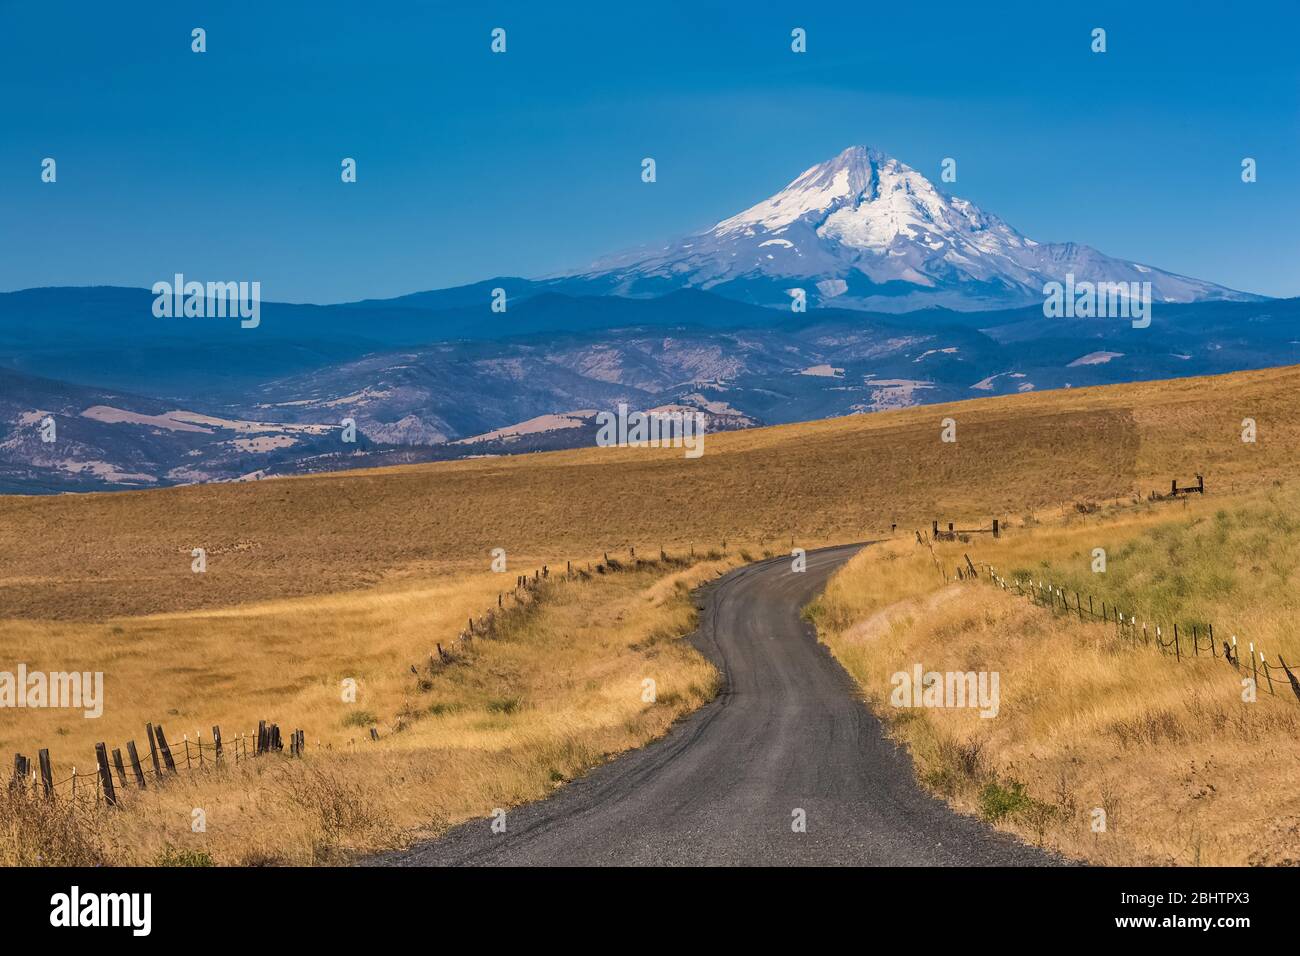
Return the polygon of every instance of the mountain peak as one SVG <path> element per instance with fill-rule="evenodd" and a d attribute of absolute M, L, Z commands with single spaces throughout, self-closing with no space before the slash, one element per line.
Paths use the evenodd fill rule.
<path fill-rule="evenodd" d="M 848 147 L 832 158 L 810 168 L 803 175 L 818 172 L 834 173 L 843 170 L 869 174 L 874 167 L 891 163 L 898 163 L 895 159 L 882 151 L 866 145 L 854 145 Z"/>
<path fill-rule="evenodd" d="M 793 181 L 786 189 L 805 188 L 812 185 L 833 186 L 838 183 L 849 195 L 869 189 L 882 173 L 894 175 L 919 174 L 882 151 L 866 146 L 858 145 L 847 148 L 829 160 L 811 167 Z"/>
<path fill-rule="evenodd" d="M 700 234 L 688 236 L 654 252 L 614 257 L 575 277 L 597 289 L 625 295 L 659 294 L 681 287 L 701 288 L 761 305 L 786 305 L 793 288 L 804 289 L 809 303 L 900 312 L 936 305 L 969 311 L 1041 303 L 1045 284 L 1072 274 L 1080 281 L 1150 282 L 1159 301 L 1251 298 L 1232 290 L 1105 255 L 1080 244 L 1039 244 L 969 201 L 942 193 L 926 176 L 883 151 L 867 145 L 851 145 L 833 157 L 808 168 L 774 194 Z"/>
<path fill-rule="evenodd" d="M 932 224 L 951 218 L 942 209 L 948 202 L 922 174 L 881 151 L 865 145 L 854 145 L 832 158 L 809 168 L 772 197 L 714 226 L 713 234 L 752 233 L 756 230 L 780 232 L 801 220 L 817 220 L 842 233 L 839 238 L 851 245 L 887 246 L 902 232 L 913 238 L 907 222 L 928 222 Z M 955 219 L 965 221 L 972 218 L 964 208 Z M 981 219 L 979 212 L 972 207 L 975 219 Z M 838 224 L 829 223 L 838 214 Z"/>

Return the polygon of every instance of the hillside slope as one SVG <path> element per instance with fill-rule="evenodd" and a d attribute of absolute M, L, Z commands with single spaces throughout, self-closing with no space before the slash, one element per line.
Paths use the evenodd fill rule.
<path fill-rule="evenodd" d="M 82 496 L 0 497 L 0 604 L 6 616 L 98 619 L 106 615 L 181 610 L 366 587 L 387 576 L 431 569 L 481 568 L 495 546 L 524 558 L 586 557 L 629 544 L 687 547 L 729 540 L 786 544 L 855 540 L 891 525 L 928 527 L 931 520 L 986 521 L 995 515 L 1016 521 L 1028 511 L 1151 491 L 1202 472 L 1213 492 L 1261 486 L 1290 477 L 1300 433 L 1290 406 L 1300 384 L 1300 368 L 1290 367 L 1213 377 L 1020 395 L 707 436 L 703 457 L 692 461 L 673 449 L 600 448 L 337 473 L 235 485 L 210 485 Z M 202 576 L 190 574 L 191 549 L 206 547 L 210 569 Z M 1258 421 L 1259 442 L 1241 442 L 1242 419 Z M 941 419 L 956 419 L 956 443 L 940 441 Z"/>

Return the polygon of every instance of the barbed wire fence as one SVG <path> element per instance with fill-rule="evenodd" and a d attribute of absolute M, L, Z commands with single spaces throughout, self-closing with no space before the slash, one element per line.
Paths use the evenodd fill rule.
<path fill-rule="evenodd" d="M 56 780 L 49 748 L 39 748 L 35 762 L 24 753 L 14 753 L 9 793 L 67 802 L 74 806 L 119 806 L 127 793 L 159 787 L 184 774 L 210 771 L 285 751 L 285 743 L 279 724 L 262 719 L 255 731 L 239 732 L 231 739 L 224 739 L 219 725 L 212 725 L 210 740 L 199 730 L 183 734 L 179 746 L 169 741 L 161 723 L 146 723 L 145 733 L 148 749 L 143 758 L 134 739 L 128 740 L 124 750 L 96 742 L 94 759 L 83 773 L 74 764 L 69 775 Z M 559 582 L 572 582 L 631 571 L 688 567 L 700 560 L 717 560 L 729 554 L 725 538 L 720 550 L 711 546 L 697 557 L 693 543 L 685 556 L 673 556 L 660 546 L 657 558 L 638 557 L 635 545 L 624 560 L 604 552 L 602 561 L 585 563 L 566 560 L 564 572 L 552 574 L 548 563 L 515 578 L 515 587 L 498 593 L 496 605 L 477 617 L 472 616 L 447 649 L 437 642 L 428 662 L 430 671 L 449 663 L 474 640 L 497 637 L 508 616 L 531 612 L 546 597 L 546 588 Z M 306 750 L 306 731 L 296 728 L 288 736 L 288 757 L 301 758 Z M 380 740 L 378 727 L 370 727 L 370 740 Z M 411 670 L 420 676 L 419 669 L 411 664 Z"/>
<path fill-rule="evenodd" d="M 9 790 L 50 800 L 67 800 L 75 805 L 84 802 L 117 807 L 127 792 L 160 786 L 184 773 L 201 772 L 283 751 L 284 743 L 279 724 L 259 720 L 258 728 L 225 742 L 219 725 L 212 725 L 210 741 L 205 741 L 201 731 L 195 731 L 193 740 L 187 732 L 174 753 L 161 724 L 146 723 L 147 760 L 142 759 L 134 738 L 126 743 L 126 759 L 120 747 L 110 750 L 105 742 L 95 744 L 95 759 L 92 770 L 80 773 L 74 764 L 68 777 L 55 779 L 49 748 L 39 749 L 35 764 L 23 753 L 15 753 Z M 289 757 L 302 757 L 306 745 L 304 731 L 297 729 L 289 735 Z"/>
<path fill-rule="evenodd" d="M 993 586 L 1025 598 L 1060 615 L 1077 616 L 1079 620 L 1110 625 L 1114 628 L 1120 640 L 1132 647 L 1154 647 L 1163 655 L 1173 656 L 1177 662 L 1204 657 L 1226 661 L 1240 674 L 1251 676 L 1256 688 L 1266 685 L 1271 696 L 1278 696 L 1278 686 L 1283 689 L 1282 699 L 1288 699 L 1284 691 L 1289 686 L 1296 701 L 1300 703 L 1300 681 L 1281 655 L 1277 655 L 1278 664 L 1271 663 L 1263 651 L 1252 642 L 1247 642 L 1248 661 L 1242 662 L 1237 636 L 1233 633 L 1228 641 L 1217 637 L 1212 622 L 1205 625 L 1192 624 L 1190 630 L 1174 621 L 1171 626 L 1143 618 L 1110 602 L 1042 579 L 1036 581 L 1029 575 L 1005 578 L 988 562 L 978 562 L 984 570 L 983 577 L 968 555 L 964 555 L 966 567 L 957 569 L 957 579 L 982 578 Z"/>

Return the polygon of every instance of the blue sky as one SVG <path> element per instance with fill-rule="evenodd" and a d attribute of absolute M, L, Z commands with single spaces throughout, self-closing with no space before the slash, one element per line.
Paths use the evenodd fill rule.
<path fill-rule="evenodd" d="M 946 186 L 1041 241 L 1083 241 L 1108 253 L 1266 295 L 1300 295 L 1300 5 L 1289 3 L 728 3 L 570 4 L 254 2 L 247 0 L 119 5 L 4 2 L 0 12 L 0 289 L 97 284 L 147 286 L 178 271 L 201 279 L 259 279 L 266 300 L 332 302 L 443 287 L 503 274 L 533 276 L 582 266 L 601 255 L 702 229 L 774 192 L 805 168 L 854 143 L 874 145 L 937 180 L 943 157 L 958 159 L 958 182 Z M 359 182 L 341 184 L 338 163 L 347 155 L 358 161 Z M 1259 182 L 1242 184 L 1239 165 L 1246 155 L 1258 160 Z M 58 183 L 40 183 L 40 161 L 48 155 L 58 161 Z M 489 52 L 490 30 L 507 29 L 507 54 Z M 190 52 L 190 29 L 207 29 L 208 53 Z M 790 53 L 790 29 L 808 32 L 808 53 Z M 1108 52 L 1090 53 L 1090 30 L 1107 29 Z M 644 155 L 657 161 L 658 183 L 639 180 Z"/>

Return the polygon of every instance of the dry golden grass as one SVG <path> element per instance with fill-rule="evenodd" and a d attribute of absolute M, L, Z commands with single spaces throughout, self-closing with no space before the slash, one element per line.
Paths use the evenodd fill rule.
<path fill-rule="evenodd" d="M 1235 635 L 1244 647 L 1253 642 L 1277 666 L 1279 653 L 1291 663 L 1300 663 L 1300 641 L 1293 624 L 1300 607 L 1300 484 L 1292 482 L 1243 493 L 1189 497 L 1176 502 L 1116 503 L 1090 513 L 1068 512 L 1028 534 L 947 547 L 948 565 L 961 563 L 958 551 L 969 552 L 975 560 L 993 564 L 1001 576 L 1050 581 L 1067 592 L 1073 606 L 1079 593 L 1085 605 L 1090 594 L 1097 609 L 1103 601 L 1151 628 L 1160 623 L 1167 639 L 1177 622 L 1185 645 L 1195 626 L 1204 652 L 1209 625 L 1213 625 L 1217 645 Z M 1105 571 L 1093 571 L 1095 548 L 1105 551 Z"/>
<path fill-rule="evenodd" d="M 205 843 L 217 861 L 320 860 L 483 812 L 483 804 L 524 799 L 614 751 L 641 743 L 706 696 L 705 664 L 682 644 L 658 648 L 682 696 L 645 711 L 627 711 L 621 682 L 645 660 L 640 641 L 666 621 L 681 625 L 685 602 L 646 603 L 654 575 L 619 576 L 576 586 L 529 625 L 528 640 L 483 643 L 463 682 L 420 693 L 410 669 L 494 602 L 503 578 L 488 571 L 491 548 L 506 548 L 512 571 L 600 559 L 602 552 L 707 550 L 727 540 L 731 561 L 796 544 L 805 547 L 875 537 L 895 521 L 902 528 L 1010 517 L 1016 527 L 1067 511 L 1073 502 L 1122 499 L 1204 472 L 1214 494 L 1267 489 L 1291 469 L 1298 435 L 1288 405 L 1300 382 L 1300 369 L 1027 395 L 710 436 L 701 460 L 667 449 L 592 449 L 237 484 L 96 495 L 0 498 L 0 643 L 7 658 L 35 669 L 104 671 L 108 698 L 103 719 L 89 722 L 55 710 L 0 711 L 0 754 L 50 747 L 60 773 L 89 770 L 95 740 L 142 742 L 144 721 L 162 722 L 172 740 L 221 724 L 228 739 L 264 718 L 307 730 L 308 761 L 241 764 L 220 779 L 180 784 L 136 800 L 146 811 L 119 815 L 101 832 L 109 858 L 149 862 L 173 846 L 188 847 L 189 809 L 204 801 L 210 823 Z M 356 678 L 362 691 L 354 708 L 338 704 L 339 681 Z M 959 423 L 957 444 L 939 442 L 940 420 L 951 415 Z M 1239 442 L 1242 417 L 1259 421 L 1259 443 Z M 191 573 L 191 548 L 207 550 L 207 573 Z M 377 747 L 367 739 L 371 716 L 385 735 Z M 295 815 L 295 800 L 320 810 Z M 52 817 L 36 829 L 72 825 Z"/>
<path fill-rule="evenodd" d="M 742 538 L 756 542 L 855 540 L 891 524 L 927 526 L 931 518 L 975 520 L 1166 488 L 1170 477 L 1206 473 L 1214 492 L 1264 485 L 1293 468 L 1300 429 L 1288 406 L 1300 383 L 1300 368 L 1286 368 L 1216 377 L 1023 395 L 707 436 L 703 458 L 691 461 L 672 449 L 591 449 L 225 485 L 77 496 L 0 498 L 0 618 L 93 620 L 365 589 L 388 579 L 481 570 L 492 547 L 505 547 L 518 567 L 637 546 L 680 549 Z M 1260 423 L 1258 444 L 1239 442 L 1241 418 L 1250 416 Z M 940 420 L 951 415 L 958 421 L 958 443 L 939 442 Z M 208 573 L 192 575 L 190 551 L 197 546 L 208 550 Z"/>
<path fill-rule="evenodd" d="M 1255 703 L 1243 703 L 1241 676 L 1222 660 L 1204 655 L 1181 661 L 1118 638 L 1115 627 L 1052 611 L 981 581 L 945 583 L 938 567 L 955 571 L 967 552 L 1008 576 L 1016 569 L 1125 602 L 1144 596 L 1169 619 L 1226 623 L 1289 657 L 1298 646 L 1283 624 L 1293 616 L 1294 593 L 1260 580 L 1251 552 L 1255 532 L 1295 499 L 1292 491 L 1175 504 L 1128 506 L 1049 522 L 1002 538 L 937 544 L 933 558 L 928 547 L 900 538 L 863 552 L 835 578 L 813 611 L 820 633 L 915 760 L 923 781 L 958 807 L 1069 855 L 1105 864 L 1300 864 L 1300 705 L 1284 682 L 1271 697 L 1265 685 Z M 1002 701 L 996 718 L 981 718 L 974 709 L 895 708 L 890 701 L 893 675 L 920 663 L 926 671 L 997 671 Z M 1108 547 L 1108 572 L 1094 576 L 1090 569 L 1092 547 Z M 1276 559 L 1293 555 L 1294 540 L 1283 540 L 1272 554 Z M 1106 811 L 1106 832 L 1092 832 L 1095 808 Z M 1196 587 L 1199 577 L 1218 575 L 1218 588 Z M 1198 535 L 1209 532 L 1221 547 L 1207 550 Z M 1232 516 L 1230 533 L 1220 536 L 1221 513 Z"/>
<path fill-rule="evenodd" d="M 276 707 L 285 728 L 314 727 L 301 762 L 276 755 L 170 777 L 166 786 L 125 792 L 125 813 L 81 805 L 75 826 L 43 802 L 10 801 L 0 808 L 0 864 L 30 864 L 57 846 L 80 863 L 334 863 L 353 853 L 396 845 L 543 795 L 609 756 L 659 736 L 680 716 L 713 695 L 717 672 L 681 639 L 694 623 L 689 589 L 728 564 L 707 560 L 690 568 L 653 568 L 546 585 L 543 598 L 527 614 L 505 616 L 495 638 L 479 637 L 442 666 L 403 654 L 402 633 L 422 648 L 425 629 L 449 628 L 473 593 L 398 592 L 366 601 L 319 607 L 321 600 L 277 603 L 247 616 L 231 613 L 222 634 L 238 633 L 247 627 L 240 647 L 273 672 L 265 680 L 286 682 L 282 651 L 257 652 L 257 634 L 267 634 L 267 620 L 285 614 L 283 635 L 297 633 L 300 653 L 316 645 L 330 665 L 321 664 L 322 678 L 267 691 L 262 703 Z M 176 698 L 174 716 L 167 717 L 174 750 L 181 731 L 210 711 L 254 698 L 196 678 L 189 698 Z M 68 751 L 92 737 L 139 736 L 155 695 L 145 693 L 87 731 L 66 718 Z M 334 675 L 361 674 L 361 689 L 355 704 L 343 702 Z M 368 739 L 369 718 L 352 727 L 348 716 L 372 708 L 382 729 L 378 743 Z M 190 614 L 163 620 L 177 629 L 164 634 L 202 634 Z M 191 833 L 192 811 L 203 810 L 207 830 Z M 643 680 L 656 681 L 656 699 L 643 701 Z M 388 632 L 374 648 L 355 635 Z M 292 622 L 310 621 L 310 632 L 286 630 Z M 213 628 L 214 615 L 202 612 L 205 628 Z M 70 844 L 62 838 L 72 828 L 79 840 Z"/>

